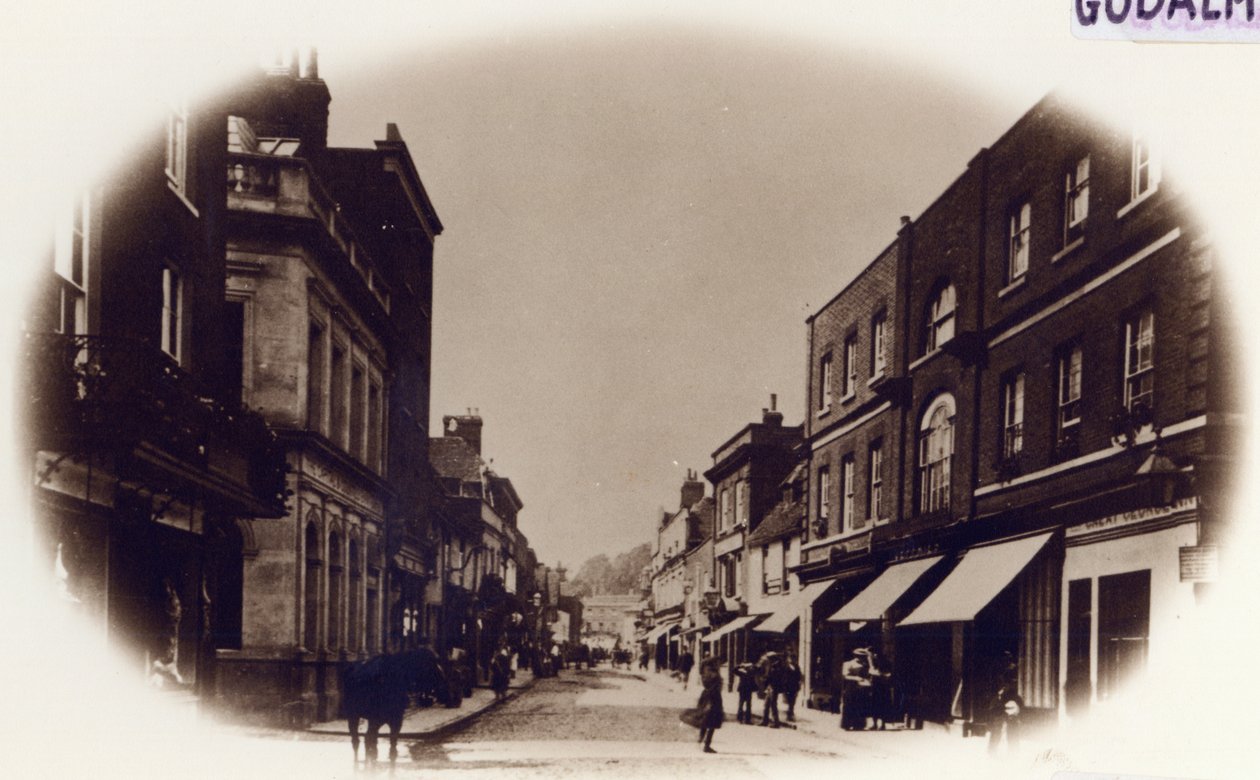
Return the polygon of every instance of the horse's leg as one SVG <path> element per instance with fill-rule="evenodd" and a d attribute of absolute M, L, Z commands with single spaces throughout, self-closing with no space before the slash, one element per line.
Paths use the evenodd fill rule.
<path fill-rule="evenodd" d="M 390 734 L 390 748 L 389 757 L 391 770 L 393 769 L 398 754 L 397 747 L 398 738 L 401 731 L 403 719 L 403 713 L 400 713 L 389 721 Z"/>
<path fill-rule="evenodd" d="M 348 723 L 348 728 L 350 733 L 354 755 L 354 761 L 357 766 L 358 761 L 359 737 L 359 724 L 360 718 L 356 715 L 352 715 L 347 717 Z"/>
<path fill-rule="evenodd" d="M 368 763 L 372 765 L 376 763 L 378 755 L 378 740 L 381 721 L 369 717 L 365 743 L 365 755 Z"/>

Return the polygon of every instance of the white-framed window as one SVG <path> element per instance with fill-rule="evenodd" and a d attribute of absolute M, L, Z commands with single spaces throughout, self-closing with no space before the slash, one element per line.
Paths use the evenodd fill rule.
<path fill-rule="evenodd" d="M 761 550 L 761 564 L 762 574 L 761 591 L 762 595 L 768 595 L 770 588 L 769 553 L 769 545 L 762 545 Z"/>
<path fill-rule="evenodd" d="M 1075 238 L 1088 215 L 1089 209 L 1090 156 L 1086 155 L 1078 159 L 1067 171 L 1065 175 L 1064 202 L 1064 233 L 1065 243 Z"/>
<path fill-rule="evenodd" d="M 876 440 L 870 444 L 868 456 L 868 485 L 867 508 L 868 518 L 876 522 L 882 515 L 882 473 L 883 469 L 882 440 Z"/>
<path fill-rule="evenodd" d="M 940 289 L 929 305 L 927 321 L 927 329 L 925 343 L 925 352 L 931 352 L 953 338 L 955 330 L 955 287 L 951 284 Z"/>
<path fill-rule="evenodd" d="M 782 572 L 782 592 L 786 593 L 791 590 L 791 580 L 789 576 L 788 565 L 789 542 L 785 538 L 779 546 L 781 557 L 781 563 L 780 568 Z"/>
<path fill-rule="evenodd" d="M 91 260 L 90 255 L 91 214 L 89 194 L 84 193 L 71 201 L 59 218 L 54 239 L 54 270 L 59 278 L 59 293 L 58 332 L 70 335 L 84 334 L 88 331 L 87 314 L 88 265 Z"/>
<path fill-rule="evenodd" d="M 872 376 L 877 377 L 883 375 L 886 369 L 886 346 L 885 342 L 886 312 L 881 311 L 872 318 Z"/>
<path fill-rule="evenodd" d="M 845 340 L 843 353 L 844 367 L 842 397 L 849 397 L 855 393 L 857 381 L 856 335 L 852 335 Z"/>
<path fill-rule="evenodd" d="M 749 486 L 747 481 L 743 480 L 739 480 L 736 485 L 735 500 L 735 522 L 747 524 L 749 517 Z"/>
<path fill-rule="evenodd" d="M 1152 408 L 1154 371 L 1153 366 L 1153 355 L 1155 337 L 1153 312 L 1147 309 L 1130 318 L 1126 323 L 1125 384 L 1125 406 L 1131 411 L 1138 405 L 1144 405 L 1148 409 Z"/>
<path fill-rule="evenodd" d="M 1073 345 L 1060 352 L 1057 362 L 1057 385 L 1058 427 L 1061 432 L 1079 423 L 1080 419 L 1081 385 L 1083 355 L 1081 345 Z"/>
<path fill-rule="evenodd" d="M 731 499 L 731 492 L 729 488 L 724 488 L 721 492 L 719 501 L 720 505 L 721 526 L 724 530 L 733 527 L 733 521 Z"/>
<path fill-rule="evenodd" d="M 841 512 L 841 520 L 840 524 L 842 529 L 855 527 L 855 482 L 854 478 L 855 464 L 853 454 L 848 454 L 841 460 L 841 481 L 843 492 L 843 498 Z"/>
<path fill-rule="evenodd" d="M 950 504 L 950 479 L 953 444 L 953 422 L 956 408 L 952 396 L 942 393 L 925 412 L 921 421 L 919 435 L 919 507 L 921 514 L 948 509 Z"/>
<path fill-rule="evenodd" d="M 1156 190 L 1161 178 L 1161 171 L 1158 156 L 1150 134 L 1146 132 L 1136 132 L 1133 137 L 1131 167 L 1131 199 L 1135 200 Z"/>
<path fill-rule="evenodd" d="M 1023 437 L 1025 374 L 1021 371 L 1010 374 L 1003 379 L 1002 388 L 1003 448 L 1003 458 L 1013 458 L 1022 451 Z"/>
<path fill-rule="evenodd" d="M 181 345 L 183 334 L 183 279 L 177 268 L 168 265 L 162 268 L 162 298 L 160 348 L 178 362 L 182 359 Z"/>
<path fill-rule="evenodd" d="M 824 411 L 830 408 L 832 401 L 832 365 L 833 361 L 832 354 L 828 352 L 820 358 L 819 369 L 819 386 L 818 390 L 819 406 L 819 411 Z"/>
<path fill-rule="evenodd" d="M 1023 201 L 1012 208 L 1009 217 L 1009 235 L 1007 257 L 1007 282 L 1013 282 L 1022 277 L 1028 271 L 1029 251 L 1029 243 L 1031 227 L 1031 204 L 1027 201 Z"/>
<path fill-rule="evenodd" d="M 818 470 L 818 513 L 817 517 L 820 528 L 820 536 L 825 535 L 830 515 L 830 468 L 825 466 Z"/>
<path fill-rule="evenodd" d="M 187 198 L 188 172 L 188 117 L 187 102 L 182 99 L 170 103 L 168 114 L 165 165 L 165 172 L 171 187 L 182 197 Z"/>

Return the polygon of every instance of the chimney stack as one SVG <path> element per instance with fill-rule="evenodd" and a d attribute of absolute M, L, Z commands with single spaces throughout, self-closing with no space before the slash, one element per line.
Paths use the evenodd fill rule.
<path fill-rule="evenodd" d="M 705 489 L 705 484 L 698 480 L 698 474 L 689 468 L 687 471 L 687 478 L 684 482 L 680 492 L 680 509 L 687 509 L 699 502 L 704 497 Z"/>
<path fill-rule="evenodd" d="M 455 437 L 462 438 L 471 445 L 479 456 L 481 453 L 482 419 L 470 410 L 468 415 L 448 415 L 443 417 L 443 436 L 448 437 Z"/>
<path fill-rule="evenodd" d="M 778 427 L 782 425 L 783 415 L 777 411 L 777 394 L 771 394 L 770 406 L 768 410 L 763 408 L 763 424 L 774 427 Z"/>

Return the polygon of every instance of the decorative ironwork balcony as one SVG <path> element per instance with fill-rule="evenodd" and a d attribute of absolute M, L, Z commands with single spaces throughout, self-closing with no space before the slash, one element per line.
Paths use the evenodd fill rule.
<path fill-rule="evenodd" d="M 26 417 L 31 447 L 76 456 L 108 454 L 130 458 L 139 450 L 155 450 L 169 460 L 172 479 L 200 487 L 209 499 L 230 505 L 239 511 L 277 516 L 284 513 L 286 463 L 283 449 L 259 413 L 218 400 L 204 391 L 195 379 L 154 346 L 133 341 L 29 332 L 25 339 L 24 361 Z"/>

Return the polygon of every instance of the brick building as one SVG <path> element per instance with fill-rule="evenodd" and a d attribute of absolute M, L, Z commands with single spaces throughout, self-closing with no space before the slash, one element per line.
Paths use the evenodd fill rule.
<path fill-rule="evenodd" d="M 134 671 L 137 679 L 209 700 L 215 688 L 215 648 L 239 647 L 242 632 L 241 571 L 258 535 L 277 529 L 286 501 L 284 453 L 259 415 L 244 408 L 232 368 L 233 340 L 229 305 L 224 301 L 224 221 L 228 106 L 224 100 L 190 101 L 170 102 L 166 124 L 139 137 L 124 169 L 86 189 L 65 208 L 38 293 L 26 318 L 21 413 L 39 565 L 56 582 L 61 596 Z"/>
<path fill-rule="evenodd" d="M 895 665 L 900 695 L 916 717 L 982 726 L 990 697 L 1004 674 L 1015 676 L 1029 722 L 1067 718 L 1113 699 L 1146 676 L 1169 674 L 1179 619 L 1193 611 L 1213 573 L 1223 520 L 1216 498 L 1225 488 L 1241 418 L 1211 245 L 1173 182 L 1160 174 L 1159 153 L 1144 133 L 1094 123 L 1053 95 L 1042 100 L 989 148 L 981 151 L 949 189 L 898 235 L 905 269 L 896 296 L 907 304 L 894 340 L 905 348 L 905 379 L 889 398 L 901 398 L 900 497 L 870 535 L 867 584 L 829 617 L 842 650 L 871 640 L 860 624 L 878 620 L 880 645 Z M 815 499 L 810 518 L 818 523 L 821 504 Z"/>
<path fill-rule="evenodd" d="M 755 612 L 749 607 L 755 600 L 759 605 L 763 600 L 760 579 L 752 582 L 750 561 L 755 554 L 760 567 L 762 549 L 750 550 L 747 541 L 780 498 L 782 481 L 796 464 L 794 450 L 800 443 L 802 426 L 783 426 L 783 414 L 777 410 L 777 398 L 772 394 L 770 408 L 762 410 L 762 421 L 747 424 L 712 453 L 713 465 L 704 475 L 714 486 L 715 513 L 713 539 L 714 583 L 719 597 L 710 608 L 709 621 L 714 630 L 704 638 L 713 652 L 729 663 L 738 663 L 750 656 L 751 627 L 773 608 L 763 603 L 764 612 Z"/>

